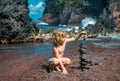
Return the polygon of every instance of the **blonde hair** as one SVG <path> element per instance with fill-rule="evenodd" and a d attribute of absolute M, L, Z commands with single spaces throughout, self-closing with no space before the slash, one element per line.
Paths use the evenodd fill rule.
<path fill-rule="evenodd" d="M 62 45 L 64 41 L 64 39 L 66 36 L 67 35 L 66 31 L 60 29 L 56 29 L 53 34 L 53 40 L 56 46 L 57 45 Z"/>

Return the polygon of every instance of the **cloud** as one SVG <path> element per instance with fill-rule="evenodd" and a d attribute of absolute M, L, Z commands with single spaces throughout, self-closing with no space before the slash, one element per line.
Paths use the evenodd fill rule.
<path fill-rule="evenodd" d="M 44 7 L 45 7 L 45 3 L 40 1 L 37 5 L 30 4 L 28 7 L 30 9 L 30 13 L 28 14 L 36 14 L 43 13 Z"/>
<path fill-rule="evenodd" d="M 43 2 L 39 2 L 35 7 L 36 7 L 36 9 L 40 8 L 45 5 L 44 4 Z"/>

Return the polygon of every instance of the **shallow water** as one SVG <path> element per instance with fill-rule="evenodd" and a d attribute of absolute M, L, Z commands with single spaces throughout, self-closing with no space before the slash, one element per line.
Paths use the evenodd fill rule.
<path fill-rule="evenodd" d="M 51 53 L 52 47 L 52 43 L 45 42 L 43 43 L 37 42 L 35 43 L 31 43 L 17 44 L 12 44 L 4 45 L 0 45 L 0 54 L 12 53 L 10 54 L 14 53 L 27 54 L 31 54 L 29 55 L 34 54 L 34 55 L 37 54 L 47 54 Z"/>
<path fill-rule="evenodd" d="M 14 53 L 23 54 L 35 55 L 40 54 L 51 54 L 52 52 L 53 45 L 52 42 L 46 42 L 40 43 L 42 42 L 37 42 L 35 43 L 31 43 L 17 44 L 12 44 L 4 45 L 0 45 L 0 54 L 10 54 Z M 120 47 L 120 40 L 116 40 L 102 39 L 87 39 L 88 44 L 89 43 L 92 43 L 93 45 L 98 46 L 105 48 L 111 48 Z M 67 44 L 66 48 L 73 48 L 74 46 L 72 45 L 76 45 L 80 44 L 81 40 L 80 38 L 80 40 Z"/>
<path fill-rule="evenodd" d="M 92 42 L 95 46 L 105 48 L 115 48 L 120 47 L 120 40 L 116 39 L 118 40 L 112 39 L 102 39 L 102 40 L 94 42 Z"/>

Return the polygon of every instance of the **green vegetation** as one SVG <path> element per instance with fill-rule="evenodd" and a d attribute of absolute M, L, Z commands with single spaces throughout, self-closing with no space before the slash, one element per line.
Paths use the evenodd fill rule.
<path fill-rule="evenodd" d="M 68 4 L 66 3 L 74 2 L 72 3 L 76 4 L 84 0 L 53 0 L 49 1 L 51 0 L 46 0 L 46 3 L 50 2 L 54 2 L 56 6 L 57 5 L 58 6 Z"/>
<path fill-rule="evenodd" d="M 70 3 L 73 3 L 71 4 L 76 5 L 85 0 L 45 0 L 45 3 L 49 5 L 50 6 L 52 6 L 52 8 L 50 8 L 46 11 L 53 14 L 58 11 L 58 10 L 62 8 L 66 5 Z"/>

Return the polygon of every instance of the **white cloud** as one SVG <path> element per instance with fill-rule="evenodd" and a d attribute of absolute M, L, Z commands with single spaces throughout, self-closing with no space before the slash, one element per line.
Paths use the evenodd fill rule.
<path fill-rule="evenodd" d="M 43 2 L 39 2 L 35 7 L 36 7 L 36 9 L 40 8 L 45 4 Z"/>
<path fill-rule="evenodd" d="M 28 6 L 30 10 L 30 13 L 28 14 L 38 14 L 43 12 L 45 5 L 44 7 L 45 3 L 44 2 L 40 2 L 36 5 L 31 4 Z"/>

